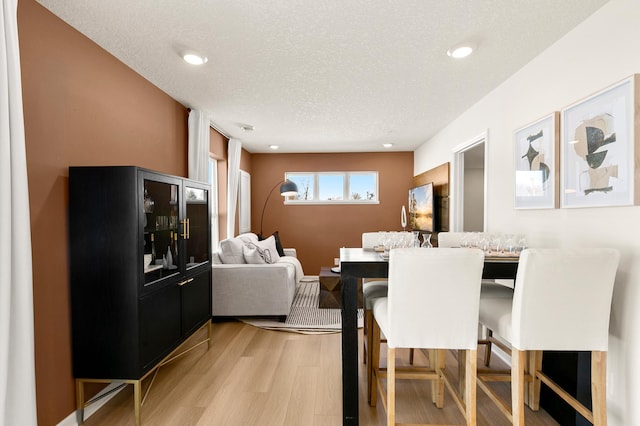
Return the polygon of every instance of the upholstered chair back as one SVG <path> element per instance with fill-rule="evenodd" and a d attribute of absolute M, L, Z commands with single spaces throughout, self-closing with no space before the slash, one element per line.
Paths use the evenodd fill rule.
<path fill-rule="evenodd" d="M 548 350 L 607 351 L 608 344 L 610 308 L 615 277 L 619 261 L 619 252 L 613 249 L 599 248 L 586 248 L 582 249 L 526 249 L 521 254 L 516 280 L 512 311 L 512 334 L 510 341 L 514 347 L 520 350 Z"/>
<path fill-rule="evenodd" d="M 449 249 L 402 248 L 391 250 L 389 262 L 389 281 L 387 318 L 378 318 L 378 305 L 374 305 L 374 314 L 379 321 L 388 321 L 388 327 L 384 327 L 388 345 L 395 348 L 472 349 L 477 349 L 477 330 L 480 288 L 484 253 L 478 249 Z"/>
<path fill-rule="evenodd" d="M 443 248 L 448 248 L 461 247 L 461 243 L 465 232 L 439 232 L 437 236 L 438 240 L 438 247 Z"/>
<path fill-rule="evenodd" d="M 383 232 L 366 232 L 362 234 L 362 248 L 371 249 L 380 244 L 381 237 L 383 236 Z"/>

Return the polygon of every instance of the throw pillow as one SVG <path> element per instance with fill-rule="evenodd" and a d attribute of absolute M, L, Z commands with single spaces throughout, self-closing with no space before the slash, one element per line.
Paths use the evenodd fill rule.
<path fill-rule="evenodd" d="M 276 249 L 280 257 L 285 256 L 284 250 L 279 237 L 278 232 L 279 231 L 275 231 L 272 235 L 274 237 L 275 241 Z M 259 238 L 261 240 L 267 239 L 260 235 Z"/>
<path fill-rule="evenodd" d="M 280 258 L 277 252 L 275 244 L 275 238 L 272 236 L 264 240 L 256 242 L 247 242 L 242 248 L 244 257 L 246 262 L 252 264 L 270 264 L 278 262 Z"/>
<path fill-rule="evenodd" d="M 226 239 L 220 242 L 220 250 L 219 255 L 222 262 L 226 264 L 247 264 L 243 252 L 243 248 L 244 244 L 259 240 L 255 234 L 248 233 L 239 235 L 238 237 Z"/>
<path fill-rule="evenodd" d="M 235 237 L 241 239 L 246 242 L 251 241 L 258 241 L 259 239 L 258 235 L 254 233 L 250 232 L 249 232 L 238 235 L 239 236 Z"/>

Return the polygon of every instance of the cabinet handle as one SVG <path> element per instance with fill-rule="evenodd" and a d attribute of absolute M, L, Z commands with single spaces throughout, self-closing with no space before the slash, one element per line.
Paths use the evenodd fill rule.
<path fill-rule="evenodd" d="M 189 279 L 188 279 L 184 281 L 178 283 L 179 286 L 183 286 L 193 281 L 195 279 L 191 278 Z"/>
<path fill-rule="evenodd" d="M 181 221 L 183 228 L 181 236 L 184 239 L 188 239 L 188 219 L 185 219 Z"/>
<path fill-rule="evenodd" d="M 186 220 L 186 239 L 189 239 L 190 237 L 190 220 L 188 217 Z"/>

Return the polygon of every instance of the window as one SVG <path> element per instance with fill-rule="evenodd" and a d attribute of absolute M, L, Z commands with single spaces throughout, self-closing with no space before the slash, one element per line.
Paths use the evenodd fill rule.
<path fill-rule="evenodd" d="M 367 172 L 292 172 L 285 173 L 286 178 L 296 183 L 298 187 L 298 195 L 293 199 L 287 199 L 285 203 L 300 204 L 378 204 L 379 200 L 378 193 L 378 172 L 365 171 Z"/>

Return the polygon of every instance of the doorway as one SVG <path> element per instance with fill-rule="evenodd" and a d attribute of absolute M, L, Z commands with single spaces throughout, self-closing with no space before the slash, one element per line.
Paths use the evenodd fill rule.
<path fill-rule="evenodd" d="M 486 174 L 487 142 L 486 132 L 469 141 L 454 148 L 453 175 L 453 214 L 451 226 L 452 231 L 474 231 L 483 232 L 486 227 Z"/>

